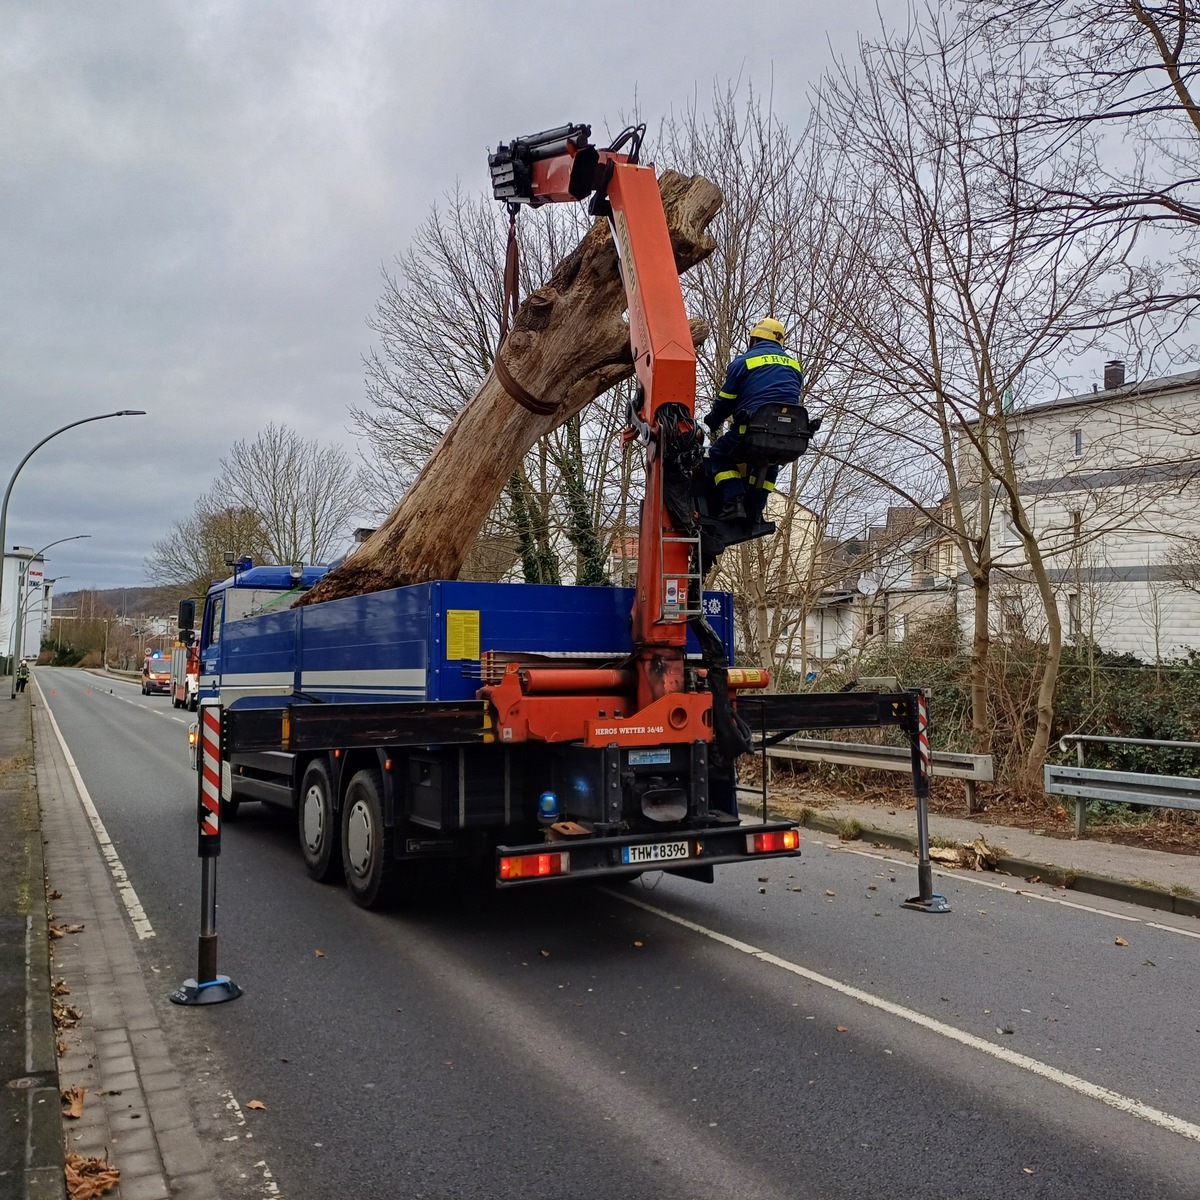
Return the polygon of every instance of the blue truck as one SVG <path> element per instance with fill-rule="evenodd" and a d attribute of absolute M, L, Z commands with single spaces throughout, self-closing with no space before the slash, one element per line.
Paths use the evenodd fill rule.
<path fill-rule="evenodd" d="M 305 869 L 316 881 L 344 880 L 353 900 L 368 908 L 474 869 L 490 872 L 498 888 L 541 882 L 629 877 L 654 868 L 709 882 L 717 864 L 796 855 L 800 837 L 793 821 L 743 821 L 737 810 L 736 778 L 711 742 L 676 735 L 682 716 L 668 708 L 661 724 L 629 711 L 624 678 L 632 588 L 439 581 L 293 608 L 291 604 L 325 574 L 326 567 L 255 567 L 244 561 L 208 591 L 199 623 L 193 601 L 180 605 L 181 637 L 199 639 L 200 705 L 220 704 L 223 725 L 222 816 L 232 821 L 243 802 L 264 802 L 293 812 Z M 911 698 L 906 693 L 771 694 L 739 690 L 738 706 L 762 745 L 799 729 L 908 724 Z M 556 728 L 514 729 L 502 689 L 510 678 L 549 713 Z M 727 593 L 704 594 L 705 619 L 732 657 L 732 597 Z M 691 638 L 686 653 L 689 674 L 703 674 L 704 648 Z M 581 721 L 573 708 L 583 677 L 594 714 Z M 728 683 L 756 688 L 762 673 L 732 669 Z"/>
<path fill-rule="evenodd" d="M 214 810 L 232 818 L 247 799 L 277 803 L 294 812 L 304 866 L 315 880 L 343 877 L 355 902 L 369 907 L 475 864 L 486 867 L 498 888 L 633 876 L 651 868 L 710 882 L 716 865 L 798 854 L 796 823 L 762 821 L 744 824 L 737 803 L 738 761 L 750 751 L 766 746 L 801 729 L 903 725 L 918 750 L 918 705 L 909 693 L 776 694 L 765 670 L 733 666 L 733 597 L 703 592 L 700 585 L 725 547 L 775 532 L 762 518 L 765 495 L 780 468 L 804 453 L 819 425 L 798 402 L 778 403 L 735 415 L 747 501 L 728 510 L 715 500 L 695 411 L 696 357 L 655 170 L 638 162 L 644 125 L 625 130 L 609 148 L 591 145 L 588 125 L 567 125 L 502 144 L 489 159 L 495 196 L 510 207 L 585 200 L 609 222 L 627 305 L 630 354 L 639 387 L 628 408 L 627 441 L 641 448 L 645 471 L 634 588 L 479 583 L 446 579 L 378 590 L 378 571 L 364 594 L 349 594 L 322 567 L 256 567 L 244 560 L 208 591 L 198 632 L 202 723 L 201 831 Z M 492 369 L 515 404 L 545 414 L 554 407 L 514 385 L 500 352 Z M 195 639 L 195 603 L 186 600 L 180 610 L 181 641 Z M 385 571 L 385 580 L 422 578 L 430 566 Z M 339 579 L 354 578 L 354 555 Z"/>

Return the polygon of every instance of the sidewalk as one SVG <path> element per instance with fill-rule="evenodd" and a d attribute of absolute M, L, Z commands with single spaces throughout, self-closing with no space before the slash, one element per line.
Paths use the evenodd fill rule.
<path fill-rule="evenodd" d="M 173 1063 L 135 950 L 135 938 L 154 935 L 130 887 L 115 883 L 126 875 L 101 821 L 64 751 L 39 691 L 35 687 L 32 710 L 38 787 L 48 884 L 62 896 L 52 901 L 59 927 L 83 927 L 54 941 L 53 975 L 82 1015 L 77 1025 L 60 1033 L 63 1053 L 58 1062 L 61 1088 L 86 1088 L 80 1117 L 63 1123 L 66 1151 L 90 1158 L 107 1156 L 121 1172 L 119 1186 L 107 1194 L 117 1200 L 217 1200 L 219 1193 L 212 1178 L 208 1158 L 195 1131 L 181 1075 Z"/>
<path fill-rule="evenodd" d="M 10 680 L 0 677 L 0 1085 L 0 1172 L 0 1200 L 18 1200 L 23 1197 L 58 1198 L 65 1196 L 59 1094 L 51 1004 L 47 926 L 41 837 L 33 763 L 29 691 L 9 700 Z"/>
<path fill-rule="evenodd" d="M 1131 847 L 1092 839 L 1070 840 L 1036 833 L 1031 830 L 930 813 L 930 838 L 969 844 L 982 837 L 998 854 L 997 870 L 1022 878 L 1039 877 L 1042 882 L 1192 917 L 1200 917 L 1200 856 Z M 916 844 L 915 800 L 907 808 L 887 809 L 868 805 L 838 804 L 807 812 L 803 823 L 810 828 L 839 835 L 852 821 L 861 827 L 861 839 L 912 852 Z"/>

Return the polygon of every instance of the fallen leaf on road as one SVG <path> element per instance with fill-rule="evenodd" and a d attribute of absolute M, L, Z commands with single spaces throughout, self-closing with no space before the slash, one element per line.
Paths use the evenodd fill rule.
<path fill-rule="evenodd" d="M 53 983 L 52 988 L 52 995 L 57 996 L 66 995 L 70 994 L 70 989 L 65 980 L 60 978 Z"/>
<path fill-rule="evenodd" d="M 318 949 L 314 950 L 314 957 L 326 957 L 325 951 Z"/>
<path fill-rule="evenodd" d="M 836 1026 L 836 1031 L 840 1033 L 848 1031 L 848 1027 L 843 1025 Z"/>
<path fill-rule="evenodd" d="M 84 1101 L 87 1089 L 81 1086 L 77 1086 L 63 1090 L 61 1094 L 62 1103 L 66 1106 L 63 1111 L 64 1118 L 77 1119 L 82 1116 Z"/>
<path fill-rule="evenodd" d="M 1118 946 L 1124 947 L 1129 945 L 1129 942 L 1122 937 L 1118 936 L 1115 939 L 1115 944 Z"/>
<path fill-rule="evenodd" d="M 632 943 L 635 948 L 642 948 L 644 944 L 641 940 L 636 940 Z"/>
<path fill-rule="evenodd" d="M 769 881 L 769 877 L 758 877 L 758 883 L 765 883 Z"/>
<path fill-rule="evenodd" d="M 62 899 L 62 892 L 56 889 L 52 891 L 48 894 L 48 898 L 52 900 Z"/>
<path fill-rule="evenodd" d="M 826 889 L 825 895 L 831 897 L 835 895 L 834 891 L 830 889 Z"/>
<path fill-rule="evenodd" d="M 261 1101 L 256 1099 L 248 1102 L 245 1107 L 250 1110 L 266 1110 L 266 1105 Z"/>
<path fill-rule="evenodd" d="M 68 1048 L 67 1044 L 60 1040 L 56 1042 L 56 1056 L 61 1057 L 67 1053 Z"/>
<path fill-rule="evenodd" d="M 550 952 L 547 950 L 541 949 L 543 950 L 539 950 L 539 956 L 546 958 L 550 957 Z"/>
<path fill-rule="evenodd" d="M 766 894 L 766 888 L 764 888 L 760 887 L 758 890 L 759 894 Z"/>
<path fill-rule="evenodd" d="M 1022 1171 L 1028 1175 L 1032 1175 L 1035 1174 L 1035 1169 L 1027 1167 L 1022 1167 Z"/>
<path fill-rule="evenodd" d="M 65 1179 L 68 1196 L 73 1200 L 91 1200 L 108 1192 L 118 1184 L 121 1174 L 120 1169 L 110 1164 L 106 1153 L 103 1158 L 86 1158 L 69 1152 L 65 1159 Z"/>

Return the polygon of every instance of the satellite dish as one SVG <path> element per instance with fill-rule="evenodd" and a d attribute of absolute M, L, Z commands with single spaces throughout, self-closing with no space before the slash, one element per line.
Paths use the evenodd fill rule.
<path fill-rule="evenodd" d="M 856 585 L 857 591 L 865 596 L 874 596 L 880 589 L 880 580 L 875 576 L 868 573 L 859 577 Z"/>

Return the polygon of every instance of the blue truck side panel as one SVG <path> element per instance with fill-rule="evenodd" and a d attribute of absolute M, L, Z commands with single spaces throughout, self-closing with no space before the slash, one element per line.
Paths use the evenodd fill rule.
<path fill-rule="evenodd" d="M 256 681 L 277 687 L 290 686 L 308 696 L 325 701 L 414 700 L 457 700 L 473 698 L 479 685 L 476 658 L 465 660 L 476 667 L 474 675 L 464 675 L 464 660 L 447 658 L 447 612 L 465 614 L 469 626 L 478 614 L 479 650 L 520 654 L 619 660 L 629 653 L 629 616 L 634 590 L 625 588 L 440 581 L 338 600 L 226 622 L 218 649 L 217 671 L 224 686 L 252 686 Z M 732 597 L 727 593 L 710 593 L 705 596 L 706 614 L 732 657 Z M 689 653 L 700 652 L 689 634 Z"/>

